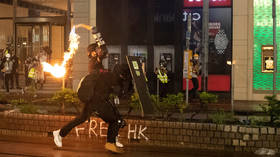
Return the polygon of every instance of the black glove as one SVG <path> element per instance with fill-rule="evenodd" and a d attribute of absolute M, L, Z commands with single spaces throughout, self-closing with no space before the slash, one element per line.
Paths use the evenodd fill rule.
<path fill-rule="evenodd" d="M 94 34 L 98 33 L 98 31 L 97 27 L 92 27 L 92 34 Z"/>

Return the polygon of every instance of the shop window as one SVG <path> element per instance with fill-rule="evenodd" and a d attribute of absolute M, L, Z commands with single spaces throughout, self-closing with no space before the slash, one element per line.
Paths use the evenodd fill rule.
<path fill-rule="evenodd" d="M 261 50 L 262 56 L 262 72 L 269 73 L 269 72 L 273 72 L 274 67 L 272 66 L 274 65 L 273 62 L 274 57 L 273 56 L 273 46 L 271 45 L 267 45 L 269 46 L 262 46 L 262 52 Z"/>

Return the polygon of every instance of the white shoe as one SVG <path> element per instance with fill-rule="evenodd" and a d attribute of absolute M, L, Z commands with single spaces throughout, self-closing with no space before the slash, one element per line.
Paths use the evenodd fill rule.
<path fill-rule="evenodd" d="M 55 130 L 57 131 L 53 131 L 54 143 L 55 143 L 57 147 L 62 147 L 62 137 L 59 135 L 60 131 L 61 130 Z"/>
<path fill-rule="evenodd" d="M 118 137 L 116 137 L 116 143 L 115 143 L 117 147 L 122 148 L 125 146 L 123 144 L 119 142 Z"/>

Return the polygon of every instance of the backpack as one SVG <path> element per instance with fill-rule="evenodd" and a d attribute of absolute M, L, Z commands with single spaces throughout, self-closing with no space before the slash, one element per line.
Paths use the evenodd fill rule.
<path fill-rule="evenodd" d="M 90 102 L 92 98 L 94 95 L 94 88 L 99 75 L 100 74 L 94 73 L 92 74 L 86 75 L 86 76 L 82 78 L 78 86 L 77 91 L 78 98 L 84 103 L 86 103 Z"/>

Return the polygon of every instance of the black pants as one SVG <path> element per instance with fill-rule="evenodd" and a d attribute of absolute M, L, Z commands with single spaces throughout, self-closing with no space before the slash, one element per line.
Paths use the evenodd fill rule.
<path fill-rule="evenodd" d="M 161 83 L 160 81 L 159 86 L 159 93 L 160 97 L 166 97 L 168 93 L 168 83 Z"/>
<path fill-rule="evenodd" d="M 197 96 L 197 91 L 199 87 L 199 84 L 198 79 L 193 77 L 191 80 L 192 80 L 193 86 L 193 87 L 190 92 L 190 97 L 192 98 L 196 98 Z"/>
<path fill-rule="evenodd" d="M 2 80 L 2 86 L 0 86 L 0 88 L 3 88 L 4 90 L 5 86 L 5 80 L 4 73 L 2 72 L 0 72 L 0 80 Z"/>
<path fill-rule="evenodd" d="M 19 88 L 19 76 L 18 72 L 12 72 L 11 75 L 11 88 L 14 88 L 14 79 L 15 77 L 16 84 L 16 88 Z"/>
<path fill-rule="evenodd" d="M 31 84 L 31 80 L 28 76 L 28 72 L 29 72 L 27 67 L 25 67 L 25 86 L 29 86 Z"/>
<path fill-rule="evenodd" d="M 81 114 L 64 126 L 60 131 L 60 136 L 64 137 L 75 127 L 89 119 L 94 110 L 95 111 L 97 112 L 99 117 L 109 124 L 107 134 L 107 142 L 114 143 L 116 142 L 116 137 L 118 134 L 119 129 L 118 120 L 119 117 L 117 113 L 113 107 L 112 106 L 112 105 L 106 102 L 102 102 L 98 103 L 94 102 L 95 103 L 91 103 L 85 104 L 85 105 Z"/>
<path fill-rule="evenodd" d="M 6 92 L 9 92 L 9 82 L 11 78 L 11 73 L 5 73 L 4 77 L 5 81 L 5 84 Z"/>

